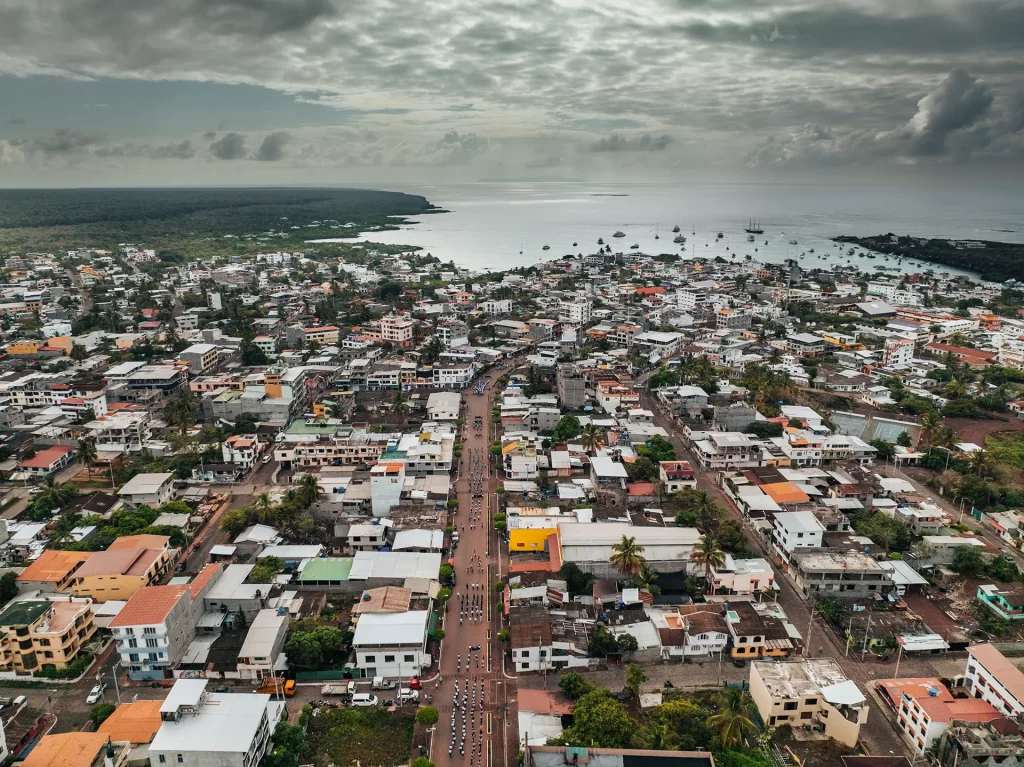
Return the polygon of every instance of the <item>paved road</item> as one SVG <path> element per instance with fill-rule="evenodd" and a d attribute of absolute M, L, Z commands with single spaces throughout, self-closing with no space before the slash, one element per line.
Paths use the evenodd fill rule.
<path fill-rule="evenodd" d="M 500 579 L 500 547 L 490 524 L 495 506 L 495 480 L 488 468 L 488 454 L 491 441 L 490 405 L 494 391 L 495 373 L 485 396 L 478 395 L 467 389 L 462 457 L 456 487 L 459 508 L 454 519 L 460 538 L 453 557 L 457 582 L 447 606 L 440 671 L 432 692 L 441 717 L 432 736 L 430 758 L 440 767 L 451 765 L 482 767 L 513 764 L 518 750 L 515 710 L 515 678 L 505 678 L 502 669 L 502 647 L 496 636 L 500 622 L 495 606 L 497 598 L 492 585 Z M 485 426 L 479 434 L 472 426 L 478 415 Z M 470 652 L 470 646 L 481 648 Z"/>

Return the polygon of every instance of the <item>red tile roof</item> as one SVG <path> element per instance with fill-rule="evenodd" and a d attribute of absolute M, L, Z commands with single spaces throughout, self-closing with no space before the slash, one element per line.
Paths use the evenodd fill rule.
<path fill-rule="evenodd" d="M 143 625 L 154 625 L 162 623 L 178 601 L 190 588 L 186 585 L 166 585 L 162 586 L 150 586 L 140 589 L 130 598 L 125 606 L 115 618 L 110 622 L 110 628 Z"/>
<path fill-rule="evenodd" d="M 65 456 L 74 452 L 73 448 L 65 446 L 52 446 L 39 451 L 31 458 L 24 461 L 18 464 L 18 468 L 38 468 L 49 469 L 50 466 L 60 460 Z"/>

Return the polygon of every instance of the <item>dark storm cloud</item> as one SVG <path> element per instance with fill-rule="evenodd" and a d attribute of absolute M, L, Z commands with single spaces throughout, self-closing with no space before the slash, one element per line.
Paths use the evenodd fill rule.
<path fill-rule="evenodd" d="M 210 144 L 209 149 L 212 155 L 216 158 L 222 160 L 233 160 L 244 159 L 247 153 L 245 141 L 245 137 L 241 134 L 236 132 L 229 132 L 220 139 Z"/>
<path fill-rule="evenodd" d="M 768 137 L 748 155 L 748 163 L 755 166 L 777 165 L 830 166 L 886 159 L 915 162 L 925 157 L 962 162 L 1001 143 L 1003 152 L 1018 149 L 1015 143 L 1007 143 L 1007 139 L 1024 127 L 1017 102 L 1010 103 L 1006 109 L 994 110 L 995 99 L 990 87 L 959 67 L 918 100 L 916 112 L 904 125 L 888 130 L 841 131 L 831 126 L 809 123 L 780 138 Z"/>
<path fill-rule="evenodd" d="M 284 158 L 285 153 L 284 150 L 291 138 L 289 133 L 282 131 L 277 131 L 266 136 L 257 151 L 255 160 L 264 161 L 279 161 Z"/>
<path fill-rule="evenodd" d="M 203 138 L 211 141 L 217 137 L 217 131 L 213 130 L 209 130 L 203 133 Z"/>
<path fill-rule="evenodd" d="M 589 152 L 639 152 L 662 151 L 666 149 L 671 142 L 671 137 L 667 135 L 655 136 L 645 134 L 632 138 L 628 138 L 618 134 L 613 134 L 602 138 L 590 145 Z"/>
<path fill-rule="evenodd" d="M 192 159 L 196 154 L 197 150 L 190 140 L 186 140 L 179 143 L 153 147 L 149 156 L 155 159 Z"/>
<path fill-rule="evenodd" d="M 942 83 L 918 102 L 918 111 L 904 129 L 911 141 L 910 153 L 914 155 L 937 155 L 945 152 L 947 139 L 951 133 L 973 125 L 990 111 L 993 101 L 993 95 L 990 87 L 974 78 L 963 69 L 958 68 L 952 71 Z"/>
<path fill-rule="evenodd" d="M 73 129 L 64 128 L 57 130 L 51 135 L 36 139 L 29 144 L 29 151 L 38 152 L 44 155 L 63 155 L 77 153 L 100 144 L 102 139 L 98 136 L 86 134 Z"/>
<path fill-rule="evenodd" d="M 197 150 L 190 140 L 160 145 L 154 145 L 131 143 L 109 145 L 100 147 L 95 150 L 96 157 L 139 157 L 153 159 L 176 159 L 185 160 L 193 158 L 196 154 Z"/>

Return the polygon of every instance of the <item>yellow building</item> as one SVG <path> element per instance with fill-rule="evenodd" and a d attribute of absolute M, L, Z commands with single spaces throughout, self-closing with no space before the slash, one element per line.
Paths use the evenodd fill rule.
<path fill-rule="evenodd" d="M 66 592 L 73 582 L 75 575 L 85 561 L 92 557 L 92 552 L 80 552 L 47 549 L 17 576 L 18 587 L 23 591 Z"/>
<path fill-rule="evenodd" d="M 509 508 L 507 518 L 507 527 L 509 535 L 509 552 L 538 551 L 543 551 L 548 537 L 558 531 L 558 520 L 565 521 L 564 517 L 552 515 L 539 508 Z"/>
<path fill-rule="evenodd" d="M 71 590 L 76 596 L 88 596 L 96 602 L 105 602 L 111 600 L 128 600 L 141 588 L 158 583 L 162 575 L 173 566 L 174 556 L 177 550 L 170 547 L 169 537 L 157 535 L 137 535 L 118 538 L 106 551 L 97 552 L 77 570 Z"/>
<path fill-rule="evenodd" d="M 0 670 L 25 673 L 39 670 L 44 667 L 65 668 L 75 659 L 81 648 L 95 633 L 96 629 L 90 599 L 69 599 L 63 597 L 54 601 L 38 599 L 12 602 L 6 606 L 0 614 Z"/>
<path fill-rule="evenodd" d="M 33 340 L 9 342 L 5 349 L 7 354 L 12 356 L 21 355 L 37 355 L 39 348 L 39 343 Z"/>
<path fill-rule="evenodd" d="M 851 748 L 857 745 L 860 728 L 868 719 L 868 702 L 853 681 L 849 680 L 837 663 L 832 658 L 815 658 L 796 661 L 756 661 L 751 664 L 750 683 L 750 694 L 765 724 L 771 727 L 786 725 L 823 729 L 825 735 Z"/>
<path fill-rule="evenodd" d="M 73 341 L 71 336 L 53 336 L 47 340 L 47 343 L 50 347 L 62 349 L 66 354 L 70 355 L 73 348 Z"/>

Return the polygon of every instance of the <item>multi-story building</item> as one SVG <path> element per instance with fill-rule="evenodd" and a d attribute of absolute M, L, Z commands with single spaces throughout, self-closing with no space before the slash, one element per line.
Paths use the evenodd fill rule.
<path fill-rule="evenodd" d="M 822 597 L 842 599 L 873 600 L 876 595 L 885 596 L 895 588 L 890 574 L 871 556 L 859 551 L 836 553 L 825 551 L 795 551 L 790 556 L 790 569 L 797 587 L 805 597 L 812 600 Z"/>
<path fill-rule="evenodd" d="M 129 677 L 134 680 L 164 679 L 167 671 L 175 668 L 196 636 L 197 621 L 203 610 L 203 596 L 221 572 L 221 565 L 207 565 L 190 585 L 154 585 L 138 589 L 109 626 L 124 667 L 128 669 Z"/>
<path fill-rule="evenodd" d="M 794 727 L 809 726 L 822 729 L 827 736 L 851 748 L 857 745 L 861 726 L 867 722 L 869 708 L 867 701 L 854 682 L 848 679 L 837 662 L 829 658 L 816 658 L 807 660 L 774 662 L 756 661 L 751 664 L 750 693 L 766 725 L 773 727 L 787 724 Z"/>
<path fill-rule="evenodd" d="M 182 765 L 186 767 L 254 767 L 260 764 L 270 748 L 273 731 L 285 712 L 285 702 L 275 700 L 269 694 L 249 693 L 219 693 L 207 691 L 208 679 L 177 679 L 160 709 L 162 722 L 148 749 L 151 767 Z"/>
<path fill-rule="evenodd" d="M 336 345 L 339 340 L 339 328 L 335 326 L 315 326 L 302 329 L 306 344 L 315 343 L 321 346 L 332 345 Z"/>
<path fill-rule="evenodd" d="M 885 340 L 883 356 L 883 365 L 897 370 L 909 367 L 914 357 L 915 345 L 913 339 L 894 337 L 890 337 Z"/>
<path fill-rule="evenodd" d="M 982 605 L 1004 619 L 1012 622 L 1024 620 L 1024 584 L 1017 583 L 999 585 L 995 584 L 978 585 L 976 597 Z"/>
<path fill-rule="evenodd" d="M 105 391 L 82 392 L 81 396 L 69 396 L 60 403 L 62 413 L 72 417 L 76 417 L 86 412 L 95 418 L 105 416 L 108 411 Z"/>
<path fill-rule="evenodd" d="M 140 453 L 144 447 L 152 438 L 150 414 L 145 410 L 118 412 L 114 414 L 100 417 L 84 425 L 84 429 L 94 441 L 97 449 L 105 452 Z"/>
<path fill-rule="evenodd" d="M 73 662 L 81 649 L 91 638 L 96 630 L 92 608 L 92 600 L 62 597 L 52 599 L 37 599 L 13 601 L 0 611 L 0 671 L 33 672 L 44 668 L 63 669 Z"/>
<path fill-rule="evenodd" d="M 557 366 L 556 373 L 556 386 L 559 402 L 564 409 L 573 410 L 581 409 L 586 401 L 586 386 L 584 374 L 577 365 L 570 363 L 562 363 Z"/>
<path fill-rule="evenodd" d="M 252 468 L 263 452 L 266 443 L 261 442 L 256 434 L 231 436 L 222 443 L 222 458 L 225 463 L 230 463 L 242 466 L 247 471 Z"/>
<path fill-rule="evenodd" d="M 429 612 L 424 611 L 409 611 L 398 613 L 372 613 L 360 615 L 351 645 L 356 655 L 356 666 L 364 671 L 366 677 L 379 676 L 404 679 L 419 675 L 422 670 L 430 667 L 431 658 L 426 648 Z"/>
<path fill-rule="evenodd" d="M 685 488 L 695 489 L 697 485 L 695 472 L 688 461 L 661 461 L 659 465 L 659 478 L 664 487 L 665 493 L 674 494 L 680 492 Z"/>
<path fill-rule="evenodd" d="M 747 312 L 731 309 L 718 309 L 715 314 L 715 324 L 717 329 L 742 329 L 751 327 L 752 321 L 752 316 Z"/>
<path fill-rule="evenodd" d="M 217 361 L 218 355 L 218 348 L 215 344 L 202 343 L 192 345 L 178 353 L 178 358 L 183 361 L 188 363 L 190 373 L 197 375 L 202 374 L 214 367 Z"/>
<path fill-rule="evenodd" d="M 786 341 L 787 351 L 794 353 L 801 357 L 814 357 L 821 356 L 824 351 L 824 340 L 822 337 L 807 333 L 795 333 L 787 336 Z"/>
<path fill-rule="evenodd" d="M 703 467 L 712 470 L 756 467 L 763 465 L 763 455 L 765 447 L 759 439 L 753 435 L 737 432 L 704 432 L 701 439 L 694 442 L 694 452 Z"/>
<path fill-rule="evenodd" d="M 825 532 L 825 527 L 811 511 L 796 511 L 775 513 L 772 522 L 772 531 L 773 547 L 781 562 L 788 562 L 799 548 L 822 548 L 822 537 Z"/>
<path fill-rule="evenodd" d="M 560 301 L 559 306 L 559 319 L 560 323 L 578 326 L 585 325 L 591 321 L 593 304 L 591 300 L 579 296 L 574 298 Z"/>
<path fill-rule="evenodd" d="M 110 368 L 106 371 L 105 376 L 112 384 L 123 384 L 128 391 L 140 391 L 149 390 L 156 391 L 162 394 L 170 394 L 185 383 L 188 376 L 182 368 L 169 365 L 149 365 L 139 362 L 125 362 Z"/>
<path fill-rule="evenodd" d="M 481 310 L 486 314 L 495 315 L 505 315 L 511 313 L 512 309 L 512 301 L 508 299 L 501 300 L 495 299 L 489 299 L 482 302 L 480 305 Z"/>
<path fill-rule="evenodd" d="M 964 685 L 975 698 L 980 698 L 988 702 L 1005 716 L 1016 720 L 1024 715 L 1024 675 L 1018 667 L 990 643 L 974 645 L 968 648 L 968 660 L 964 681 Z"/>
<path fill-rule="evenodd" d="M 984 700 L 956 698 L 943 683 L 936 678 L 879 679 L 875 684 L 880 695 L 892 708 L 896 715 L 896 727 L 917 756 L 926 753 L 954 721 L 976 723 L 987 722 L 1000 718 L 999 712 Z"/>
<path fill-rule="evenodd" d="M 68 397 L 73 395 L 69 376 L 61 374 L 28 373 L 6 381 L 0 381 L 0 402 L 25 408 L 47 407 L 60 404 Z"/>
<path fill-rule="evenodd" d="M 334 429 L 321 435 L 292 431 L 285 433 L 285 439 L 274 448 L 274 458 L 286 469 L 315 466 L 372 466 L 379 460 L 391 439 L 397 439 L 397 435 L 376 434 L 353 431 L 349 428 L 342 430 Z"/>
<path fill-rule="evenodd" d="M 134 508 L 142 505 L 146 505 L 155 508 L 171 500 L 174 494 L 174 475 L 170 473 L 144 473 L 133 476 L 117 493 L 127 506 Z"/>
<path fill-rule="evenodd" d="M 272 360 L 277 356 L 278 348 L 278 343 L 277 339 L 271 336 L 263 335 L 258 335 L 253 338 L 253 344 L 263 352 L 268 358 Z"/>
<path fill-rule="evenodd" d="M 404 317 L 391 315 L 380 319 L 380 332 L 382 342 L 391 344 L 397 348 L 410 348 L 413 344 L 415 321 Z"/>
<path fill-rule="evenodd" d="M 762 558 L 742 559 L 735 559 L 728 553 L 722 567 L 712 567 L 712 581 L 715 593 L 725 593 L 739 595 L 754 595 L 773 590 L 775 585 L 774 572 L 770 564 Z"/>
<path fill-rule="evenodd" d="M 373 515 L 378 518 L 389 516 L 391 509 L 400 504 L 401 496 L 405 486 L 406 466 L 404 462 L 380 462 L 371 468 L 371 501 Z"/>
<path fill-rule="evenodd" d="M 142 534 L 117 538 L 107 550 L 96 552 L 77 570 L 70 591 L 77 596 L 87 596 L 96 602 L 130 599 L 139 589 L 157 583 L 172 566 L 177 550 L 170 547 L 168 536 Z"/>
<path fill-rule="evenodd" d="M 42 554 L 19 574 L 17 580 L 19 591 L 23 593 L 31 592 L 60 593 L 67 591 L 73 582 L 75 574 L 82 564 L 92 556 L 92 552 L 82 552 L 46 549 Z"/>

